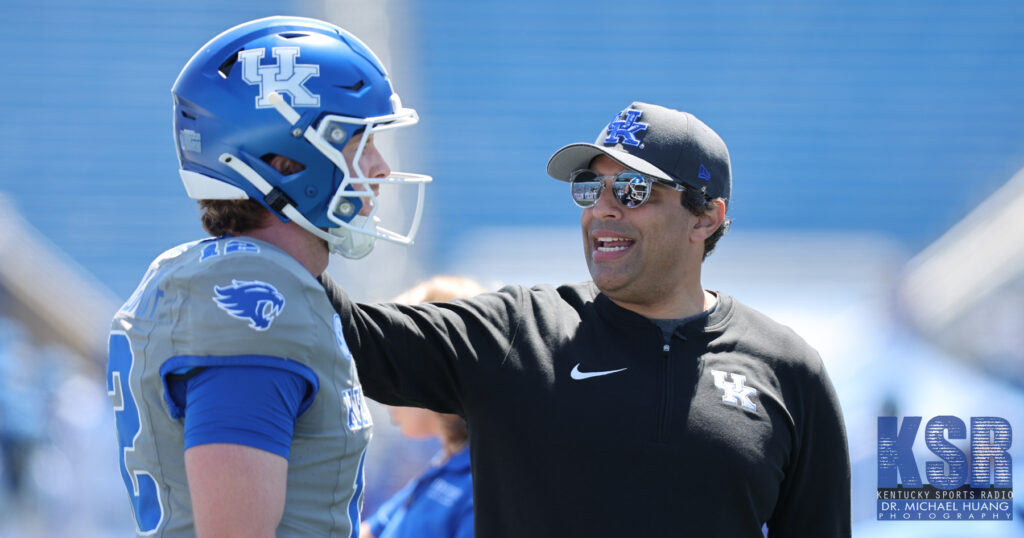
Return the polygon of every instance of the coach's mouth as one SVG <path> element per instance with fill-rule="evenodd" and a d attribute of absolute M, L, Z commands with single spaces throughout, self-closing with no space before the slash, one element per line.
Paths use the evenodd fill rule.
<path fill-rule="evenodd" d="M 627 254 L 634 245 L 635 240 L 620 234 L 604 231 L 599 231 L 592 234 L 592 258 L 596 261 L 604 261 L 617 259 Z"/>

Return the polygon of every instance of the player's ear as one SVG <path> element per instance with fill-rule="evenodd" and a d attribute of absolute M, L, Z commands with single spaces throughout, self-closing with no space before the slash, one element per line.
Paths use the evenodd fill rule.
<path fill-rule="evenodd" d="M 725 218 L 726 212 L 726 206 L 722 197 L 711 200 L 709 208 L 702 215 L 698 216 L 694 222 L 690 231 L 690 241 L 697 243 L 703 243 L 705 239 L 711 236 L 722 224 Z"/>

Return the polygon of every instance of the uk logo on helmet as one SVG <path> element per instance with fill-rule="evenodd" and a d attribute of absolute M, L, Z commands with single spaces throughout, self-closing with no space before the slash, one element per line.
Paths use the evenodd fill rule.
<path fill-rule="evenodd" d="M 638 148 L 642 142 L 636 137 L 636 133 L 649 129 L 649 124 L 636 121 L 641 117 L 643 112 L 639 110 L 628 108 L 615 117 L 607 126 L 608 135 L 604 141 L 605 144 L 615 144 L 620 143 Z M 625 119 L 619 119 L 621 115 L 625 115 Z"/>
<path fill-rule="evenodd" d="M 242 80 L 251 85 L 259 85 L 260 92 L 255 101 L 256 108 L 268 108 L 273 106 L 267 97 L 274 92 L 291 97 L 291 107 L 320 107 L 320 96 L 311 92 L 304 85 L 308 79 L 319 75 L 320 68 L 319 64 L 297 64 L 296 59 L 300 54 L 299 47 L 272 47 L 272 53 L 278 63 L 269 65 L 259 65 L 265 54 L 265 48 L 239 51 L 238 56 L 242 64 Z"/>
<path fill-rule="evenodd" d="M 217 306 L 233 317 L 249 321 L 249 327 L 258 331 L 266 331 L 274 320 L 282 311 L 285 305 L 285 297 L 270 284 L 260 281 L 241 281 L 232 279 L 232 285 L 222 286 L 214 286 L 215 294 L 212 298 Z"/>

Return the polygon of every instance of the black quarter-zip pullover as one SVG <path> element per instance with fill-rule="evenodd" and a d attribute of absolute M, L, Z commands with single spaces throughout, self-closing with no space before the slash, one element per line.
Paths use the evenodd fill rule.
<path fill-rule="evenodd" d="M 367 396 L 389 405 L 413 405 L 465 416 L 469 424 L 477 537 L 488 538 L 667 536 L 760 537 L 766 522 L 771 536 L 842 537 L 850 536 L 850 469 L 845 431 L 838 401 L 818 354 L 792 331 L 722 293 L 715 309 L 678 327 L 667 344 L 655 323 L 612 302 L 591 283 L 556 287 L 510 287 L 470 299 L 414 306 L 353 303 L 330 279 L 322 278 L 340 318 Z"/>

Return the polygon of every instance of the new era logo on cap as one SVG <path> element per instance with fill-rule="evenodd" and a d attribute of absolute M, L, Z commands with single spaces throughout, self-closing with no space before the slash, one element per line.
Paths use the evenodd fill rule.
<path fill-rule="evenodd" d="M 711 174 L 708 169 L 703 165 L 705 164 L 700 164 L 697 177 L 706 181 L 711 181 Z"/>

